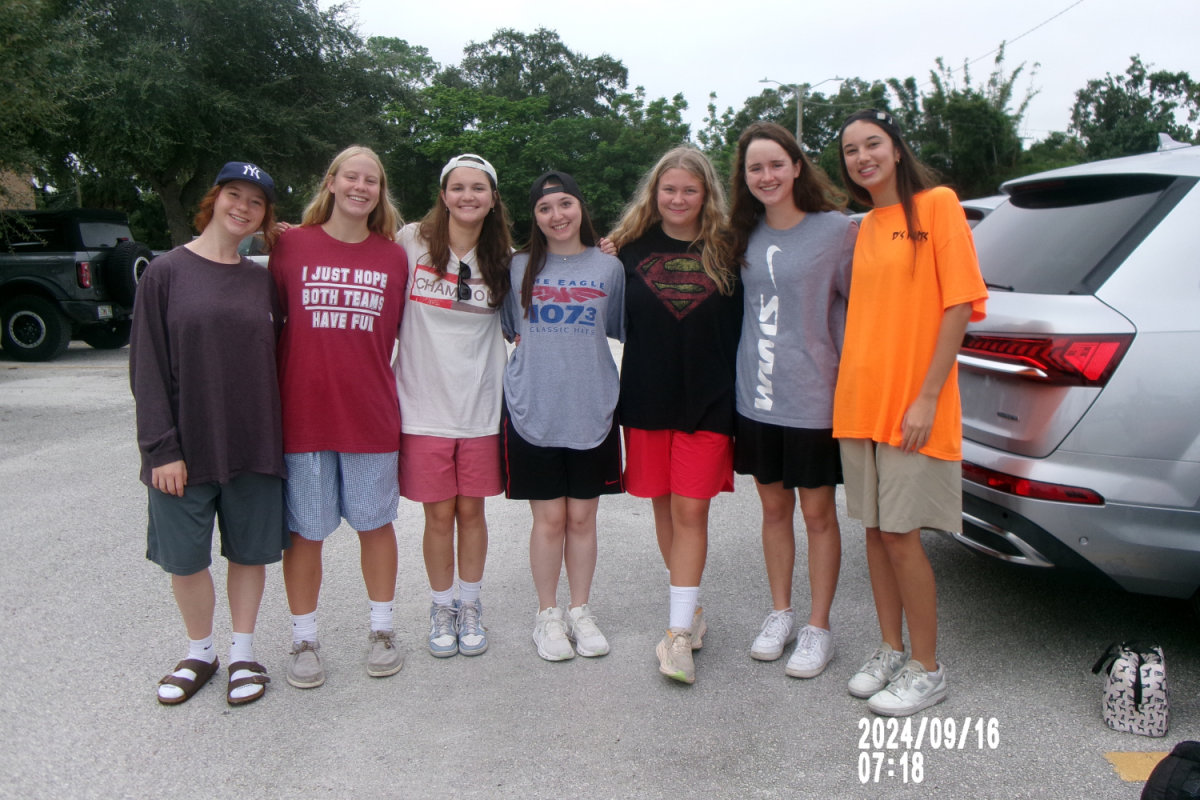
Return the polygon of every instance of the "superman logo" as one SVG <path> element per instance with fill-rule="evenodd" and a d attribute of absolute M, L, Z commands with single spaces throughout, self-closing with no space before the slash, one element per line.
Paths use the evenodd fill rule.
<path fill-rule="evenodd" d="M 677 319 L 681 320 L 717 290 L 716 283 L 704 272 L 700 256 L 692 254 L 666 254 L 656 253 L 650 255 L 639 264 L 636 271 L 650 289 Z"/>
<path fill-rule="evenodd" d="M 595 288 L 578 286 L 558 287 L 543 285 L 535 285 L 532 290 L 532 298 L 549 303 L 581 303 L 598 298 L 607 296 L 605 292 Z"/>

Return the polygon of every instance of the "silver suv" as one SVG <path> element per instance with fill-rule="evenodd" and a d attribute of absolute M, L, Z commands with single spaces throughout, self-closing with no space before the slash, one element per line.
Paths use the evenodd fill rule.
<path fill-rule="evenodd" d="M 971 325 L 958 358 L 963 409 L 964 533 L 954 538 L 979 551 L 1016 564 L 1103 575 L 1128 591 L 1191 599 L 1200 610 L 1200 188 L 1200 149 L 1166 141 L 1160 152 L 1087 164 L 1017 179 L 1002 186 L 1009 197 L 973 230 L 982 270 L 991 292 L 986 320 Z"/>

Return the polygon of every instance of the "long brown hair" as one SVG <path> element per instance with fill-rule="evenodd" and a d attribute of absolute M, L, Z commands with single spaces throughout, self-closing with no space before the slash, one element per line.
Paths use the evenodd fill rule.
<path fill-rule="evenodd" d="M 626 207 L 618 225 L 608 237 L 619 250 L 627 243 L 641 237 L 652 225 L 663 221 L 657 202 L 658 185 L 663 175 L 670 169 L 683 169 L 701 182 L 705 195 L 699 218 L 700 224 L 701 261 L 704 271 L 724 295 L 732 295 L 735 288 L 735 277 L 732 239 L 726 222 L 727 206 L 724 190 L 709 159 L 698 149 L 690 145 L 681 145 L 667 152 L 650 171 L 643 176 L 633 198 Z"/>
<path fill-rule="evenodd" d="M 193 224 L 198 233 L 202 233 L 211 222 L 216 200 L 223 188 L 224 184 L 211 187 L 201 200 L 193 220 Z M 279 233 L 276 229 L 274 214 L 274 205 L 264 193 L 265 207 L 264 215 L 261 225 L 263 244 L 262 252 L 266 253 L 270 251 L 279 237 Z"/>
<path fill-rule="evenodd" d="M 896 165 L 896 187 L 904 213 L 908 238 L 915 250 L 917 239 L 912 234 L 919 230 L 919 221 L 913 197 L 918 193 L 935 187 L 941 183 L 936 172 L 921 162 L 903 138 L 901 130 L 891 114 L 871 108 L 859 111 L 849 116 L 843 124 L 839 133 L 839 145 L 838 150 L 840 169 L 843 182 L 855 200 L 865 206 L 875 207 L 870 192 L 852 179 L 846 164 L 844 151 L 841 146 L 841 138 L 848 126 L 859 121 L 865 121 L 876 126 L 889 136 L 900 158 Z"/>
<path fill-rule="evenodd" d="M 750 235 L 757 223 L 758 217 L 765 213 L 765 206 L 750 192 L 745 176 L 745 162 L 747 149 L 753 141 L 760 139 L 770 140 L 780 145 L 794 164 L 800 163 L 800 174 L 792 184 L 792 199 L 797 209 L 804 212 L 842 211 L 847 198 L 835 186 L 824 171 L 809 160 L 790 131 L 774 122 L 754 122 L 745 129 L 739 138 L 731 177 L 733 198 L 730 216 L 730 226 L 733 236 L 733 253 L 743 262 Z"/>
<path fill-rule="evenodd" d="M 512 242 L 507 212 L 494 183 L 488 174 L 494 202 L 493 210 L 485 217 L 475 251 L 477 264 L 491 297 L 489 305 L 498 307 L 511 288 L 509 269 L 512 251 Z M 442 198 L 453 170 L 441 182 L 440 190 L 433 206 L 421 221 L 419 227 L 419 236 L 426 242 L 430 259 L 439 279 L 444 278 L 450 255 L 449 210 Z"/>
<path fill-rule="evenodd" d="M 393 242 L 397 232 L 403 221 L 388 192 L 386 172 L 378 155 L 372 150 L 364 146 L 355 145 L 345 149 L 334 158 L 328 169 L 316 194 L 305 209 L 302 220 L 301 226 L 319 225 L 328 221 L 332 215 L 334 203 L 334 196 L 329 187 L 344 162 L 350 158 L 359 155 L 364 155 L 372 159 L 380 170 L 380 189 L 378 202 L 368 217 L 368 229 Z"/>
<path fill-rule="evenodd" d="M 529 242 L 518 252 L 529 256 L 522 282 L 521 291 L 521 301 L 523 316 L 527 318 L 532 300 L 532 289 L 537 276 L 545 266 L 548 250 L 548 242 L 535 218 Z M 585 203 L 580 198 L 576 197 L 581 209 L 580 240 L 585 247 L 595 247 L 598 239 Z M 562 186 L 561 182 L 552 177 L 544 181 L 543 186 Z"/>

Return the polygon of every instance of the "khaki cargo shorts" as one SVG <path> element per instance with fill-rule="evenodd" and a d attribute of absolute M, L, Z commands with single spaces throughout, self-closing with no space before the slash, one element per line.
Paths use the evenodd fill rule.
<path fill-rule="evenodd" d="M 848 515 L 863 522 L 864 526 L 892 533 L 906 533 L 919 528 L 928 528 L 952 532 L 962 532 L 962 510 L 961 461 L 948 461 L 916 453 L 906 453 L 896 447 L 866 439 L 839 439 Z"/>

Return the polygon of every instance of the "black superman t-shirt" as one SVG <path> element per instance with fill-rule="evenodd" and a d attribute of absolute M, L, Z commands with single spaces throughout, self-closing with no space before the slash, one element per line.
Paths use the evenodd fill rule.
<path fill-rule="evenodd" d="M 732 435 L 734 426 L 736 359 L 742 316 L 742 285 L 738 275 L 733 296 L 722 295 L 703 269 L 698 248 L 665 235 L 657 223 L 637 240 L 626 244 L 618 254 L 626 273 L 626 339 L 622 364 L 619 410 L 622 425 L 648 430 L 675 430 L 690 433 L 700 430 Z"/>

